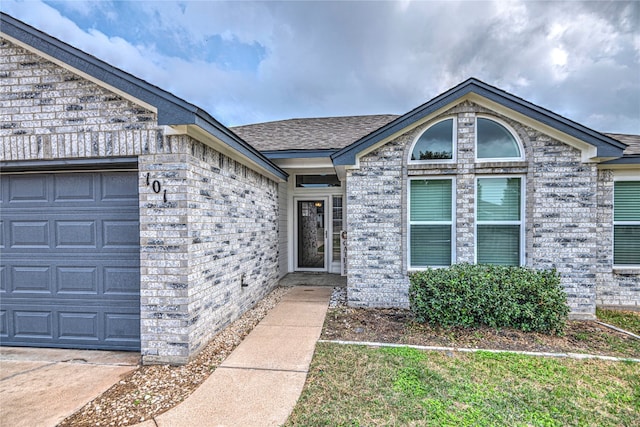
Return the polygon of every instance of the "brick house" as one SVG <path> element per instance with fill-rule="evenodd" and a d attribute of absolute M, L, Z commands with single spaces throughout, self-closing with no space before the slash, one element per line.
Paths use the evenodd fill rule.
<path fill-rule="evenodd" d="M 404 115 L 364 116 L 289 120 L 228 128 L 197 107 L 2 13 L 0 41 L 0 204 L 2 224 L 0 228 L 0 339 L 4 345 L 140 350 L 144 363 L 185 363 L 218 331 L 270 291 L 281 277 L 296 270 L 346 274 L 351 306 L 408 306 L 408 272 L 460 262 L 484 262 L 558 269 L 574 318 L 592 318 L 596 305 L 640 308 L 640 136 L 602 134 L 472 78 Z"/>

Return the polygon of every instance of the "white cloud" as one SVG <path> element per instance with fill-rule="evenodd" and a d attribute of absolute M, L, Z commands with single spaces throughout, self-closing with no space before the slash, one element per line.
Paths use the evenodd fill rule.
<path fill-rule="evenodd" d="M 95 29 L 84 30 L 50 6 L 39 2 L 20 3 L 4 0 L 2 10 L 204 108 L 227 125 L 293 117 L 381 113 L 404 113 L 473 75 L 478 78 L 598 130 L 640 133 L 640 4 L 633 2 L 413 2 L 141 2 L 118 4 L 82 2 L 75 6 L 76 12 L 95 20 Z M 202 55 L 173 53 L 165 48 L 170 40 L 175 46 L 208 47 L 207 39 L 214 37 L 264 47 L 264 56 L 258 58 L 255 72 L 225 68 Z M 131 31 L 117 28 L 124 12 L 141 24 L 135 40 L 130 37 Z"/>

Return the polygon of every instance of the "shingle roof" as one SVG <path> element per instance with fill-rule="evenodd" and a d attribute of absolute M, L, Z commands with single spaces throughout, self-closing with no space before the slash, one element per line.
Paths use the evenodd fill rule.
<path fill-rule="evenodd" d="M 627 147 L 624 151 L 624 156 L 635 155 L 640 155 L 640 135 L 619 134 L 615 133 L 606 133 L 605 135 L 609 136 L 627 145 Z"/>
<path fill-rule="evenodd" d="M 345 147 L 385 125 L 398 117 L 397 115 L 367 115 L 363 116 L 329 117 L 325 118 L 299 118 L 240 126 L 231 128 L 236 134 L 256 148 L 261 151 L 306 150 L 323 150 L 332 149 L 337 150 Z"/>

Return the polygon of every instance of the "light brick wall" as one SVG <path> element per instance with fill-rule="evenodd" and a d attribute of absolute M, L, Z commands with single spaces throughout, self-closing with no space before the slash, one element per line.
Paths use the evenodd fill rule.
<path fill-rule="evenodd" d="M 278 278 L 277 184 L 259 173 L 186 136 L 166 136 L 158 125 L 155 114 L 99 86 L 0 38 L 0 161 L 80 159 L 111 157 L 137 157 L 139 172 L 141 303 L 141 351 L 144 363 L 185 363 L 219 330 L 244 312 L 274 287 Z M 151 186 L 157 180 L 162 190 L 156 194 Z M 240 287 L 242 275 L 248 287 Z"/>
<path fill-rule="evenodd" d="M 189 159 L 188 183 L 189 223 L 189 315 L 193 326 L 189 341 L 193 349 L 197 349 L 211 338 L 214 333 L 231 322 L 265 296 L 278 281 L 278 191 L 277 184 L 243 165 L 195 141 L 191 141 L 193 154 Z"/>
<path fill-rule="evenodd" d="M 103 157 L 123 157 L 164 151 L 162 134 L 157 125 L 157 119 L 154 114 L 93 83 L 0 38 L 0 100 L 0 116 L 3 120 L 0 124 L 0 161 L 22 160 Z"/>
<path fill-rule="evenodd" d="M 348 236 L 347 276 L 349 305 L 359 307 L 408 307 L 408 280 L 404 255 L 405 235 L 403 231 L 405 218 L 403 206 L 406 199 L 403 181 L 403 149 L 408 140 L 403 137 L 398 140 L 388 144 L 362 159 L 358 170 L 348 170 L 346 184 L 346 217 Z"/>
<path fill-rule="evenodd" d="M 475 262 L 475 179 L 481 176 L 507 174 L 524 176 L 526 184 L 525 227 L 525 264 L 536 269 L 558 269 L 574 317 L 593 318 L 596 300 L 596 262 L 605 263 L 597 253 L 611 251 L 611 242 L 601 237 L 598 231 L 606 226 L 598 222 L 597 165 L 582 163 L 579 151 L 533 129 L 466 101 L 439 117 L 455 117 L 457 121 L 457 162 L 453 164 L 423 165 L 407 165 L 411 143 L 432 123 L 424 124 L 377 149 L 360 159 L 360 168 L 348 171 L 347 188 L 347 218 L 349 230 L 349 303 L 354 306 L 408 306 L 406 179 L 413 176 L 448 176 L 456 178 L 456 262 Z M 478 113 L 496 118 L 510 126 L 525 147 L 525 161 L 483 163 L 475 161 L 475 121 Z M 620 277 L 615 278 L 618 287 L 628 290 L 636 276 L 627 281 Z M 600 275 L 611 278 L 610 263 L 607 272 Z"/>

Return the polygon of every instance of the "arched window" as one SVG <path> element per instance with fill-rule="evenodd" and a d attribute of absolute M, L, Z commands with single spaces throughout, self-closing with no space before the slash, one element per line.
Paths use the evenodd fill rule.
<path fill-rule="evenodd" d="M 485 118 L 477 118 L 476 139 L 476 157 L 479 159 L 518 159 L 522 158 L 520 146 L 513 134 L 498 122 Z"/>
<path fill-rule="evenodd" d="M 455 129 L 454 120 L 451 118 L 439 122 L 433 125 L 421 134 L 414 144 L 411 155 L 411 161 L 429 161 L 434 162 L 452 161 L 454 158 L 454 150 L 455 146 L 454 141 Z"/>

